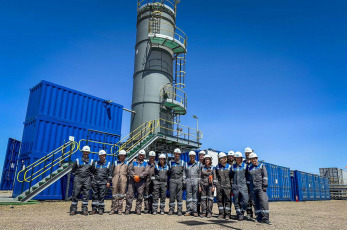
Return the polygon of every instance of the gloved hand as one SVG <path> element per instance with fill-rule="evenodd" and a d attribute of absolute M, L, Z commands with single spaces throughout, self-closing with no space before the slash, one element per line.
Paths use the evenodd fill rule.
<path fill-rule="evenodd" d="M 134 175 L 133 179 L 134 179 L 135 182 L 140 182 L 140 177 L 138 175 Z"/>
<path fill-rule="evenodd" d="M 266 192 L 267 190 L 267 188 L 263 188 L 263 191 Z"/>

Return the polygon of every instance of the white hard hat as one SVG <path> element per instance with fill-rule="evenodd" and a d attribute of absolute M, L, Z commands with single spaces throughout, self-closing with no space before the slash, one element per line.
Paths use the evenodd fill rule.
<path fill-rule="evenodd" d="M 126 151 L 124 150 L 120 150 L 118 155 L 127 155 Z"/>
<path fill-rule="evenodd" d="M 99 156 L 104 155 L 106 155 L 106 151 L 104 150 L 100 150 L 99 152 Z"/>
<path fill-rule="evenodd" d="M 202 150 L 199 152 L 199 156 L 200 154 L 204 154 L 205 155 L 206 154 L 204 150 Z"/>
<path fill-rule="evenodd" d="M 145 149 L 144 151 L 143 149 L 139 151 L 139 154 L 144 155 L 146 154 Z"/>
<path fill-rule="evenodd" d="M 228 153 L 228 156 L 234 156 L 234 151 L 230 150 Z"/>
<path fill-rule="evenodd" d="M 190 151 L 189 154 L 189 156 L 196 156 L 196 152 L 194 151 Z"/>
<path fill-rule="evenodd" d="M 250 160 L 252 158 L 258 158 L 257 154 L 255 153 L 251 153 L 249 156 Z"/>
<path fill-rule="evenodd" d="M 149 154 L 150 157 L 155 157 L 156 155 L 157 154 L 153 151 L 150 151 Z"/>
<path fill-rule="evenodd" d="M 213 158 L 209 155 L 207 153 L 204 157 L 204 159 L 208 158 L 212 159 Z"/>
<path fill-rule="evenodd" d="M 220 158 L 228 156 L 223 152 L 220 152 L 218 156 Z"/>
<path fill-rule="evenodd" d="M 244 151 L 245 153 L 249 153 L 253 152 L 251 148 L 248 147 L 244 149 L 246 150 Z"/>
<path fill-rule="evenodd" d="M 161 159 L 166 159 L 166 155 L 164 154 L 160 154 L 159 157 Z"/>
<path fill-rule="evenodd" d="M 85 146 L 82 148 L 82 152 L 90 152 L 90 147 L 86 145 L 87 146 Z"/>
<path fill-rule="evenodd" d="M 180 153 L 181 155 L 181 150 L 178 148 L 177 147 L 174 151 L 174 153 Z"/>
<path fill-rule="evenodd" d="M 236 152 L 234 155 L 235 159 L 237 157 L 243 157 L 242 153 L 240 152 Z"/>

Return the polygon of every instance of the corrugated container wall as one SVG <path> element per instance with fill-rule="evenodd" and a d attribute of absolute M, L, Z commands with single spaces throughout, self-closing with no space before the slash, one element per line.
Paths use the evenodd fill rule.
<path fill-rule="evenodd" d="M 41 81 L 39 84 L 30 89 L 30 94 L 26 117 L 25 121 L 29 122 L 37 118 L 38 116 L 53 119 L 59 119 L 60 121 L 72 123 L 75 125 L 86 126 L 86 125 L 91 129 L 98 129 L 106 132 L 119 133 L 121 132 L 121 125 L 123 106 L 109 101 L 80 92 L 46 81 Z"/>
<path fill-rule="evenodd" d="M 105 149 L 107 153 L 111 153 L 112 144 L 118 143 L 121 135 L 121 130 L 123 106 L 83 93 L 61 86 L 49 82 L 43 81 L 30 90 L 30 96 L 24 128 L 21 148 L 19 170 L 25 165 L 25 167 L 61 146 L 69 140 L 69 136 L 74 136 L 76 142 L 80 142 L 80 148 L 87 144 L 87 139 L 92 152 L 97 152 L 101 149 Z M 64 186 L 59 179 L 58 181 L 33 199 L 62 199 Z M 29 187 L 28 183 L 15 183 L 14 196 L 18 195 L 23 191 Z M 71 160 L 75 160 L 75 158 L 81 156 L 80 150 L 72 156 Z M 90 157 L 95 160 L 99 159 L 97 154 L 91 154 Z M 111 144 L 108 145 L 92 142 L 94 141 Z M 112 157 L 108 155 L 107 160 L 112 161 Z M 41 178 L 39 178 L 31 183 L 34 184 Z"/>
<path fill-rule="evenodd" d="M 330 200 L 329 185 L 328 178 L 323 177 L 321 176 L 303 172 L 295 170 L 294 173 L 293 179 L 293 183 L 295 186 L 293 189 L 294 192 L 292 198 L 295 201 L 297 196 L 298 201 L 302 201 L 323 200 Z"/>
<path fill-rule="evenodd" d="M 118 132 L 113 132 L 108 134 L 104 134 L 100 133 L 90 130 L 88 126 L 81 126 L 63 122 L 51 119 L 43 118 L 38 117 L 38 118 L 29 122 L 24 124 L 23 141 L 21 153 L 21 157 L 25 157 L 29 155 L 34 156 L 32 157 L 40 158 L 44 156 L 48 153 L 61 146 L 69 140 L 69 136 L 75 136 L 75 141 L 79 142 L 82 146 L 86 144 L 86 139 L 96 141 L 110 143 L 116 143 L 119 141 L 120 133 Z M 93 152 L 98 152 L 100 148 L 104 148 L 108 153 L 110 150 L 110 146 L 103 146 L 99 144 L 94 144 L 94 142 L 89 142 L 88 144 Z"/>
<path fill-rule="evenodd" d="M 12 190 L 14 185 L 14 181 L 17 164 L 18 160 L 21 143 L 21 142 L 12 138 L 9 138 L 6 152 L 3 166 L 3 170 L 1 179 L 0 190 Z"/>
<path fill-rule="evenodd" d="M 290 174 L 290 169 L 288 168 L 272 164 L 265 162 L 261 162 L 264 163 L 267 169 L 268 173 L 268 188 L 267 192 L 269 199 L 269 201 L 290 201 L 292 196 L 292 188 Z"/>

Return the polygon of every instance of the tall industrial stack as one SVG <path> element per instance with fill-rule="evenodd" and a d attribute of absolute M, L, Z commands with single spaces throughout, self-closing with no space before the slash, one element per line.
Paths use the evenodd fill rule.
<path fill-rule="evenodd" d="M 187 104 L 186 94 L 183 90 L 184 87 L 185 67 L 187 47 L 187 37 L 180 29 L 176 27 L 176 17 L 178 0 L 139 0 L 137 14 L 137 32 L 135 50 L 135 59 L 133 83 L 132 110 L 137 113 L 132 114 L 131 123 L 131 131 L 135 130 L 146 122 L 161 119 L 162 124 L 168 121 L 167 126 L 172 126 L 169 122 L 180 121 L 179 116 L 186 114 Z M 158 128 L 156 132 L 161 131 Z"/>

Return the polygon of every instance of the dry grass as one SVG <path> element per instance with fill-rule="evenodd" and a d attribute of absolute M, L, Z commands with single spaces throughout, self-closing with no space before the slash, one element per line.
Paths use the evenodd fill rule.
<path fill-rule="evenodd" d="M 43 202 L 39 204 L 16 206 L 0 206 L 0 213 L 1 229 L 59 229 L 63 228 L 70 229 L 82 228 L 87 229 L 134 229 L 138 228 L 145 229 L 191 229 L 195 228 L 204 229 L 219 229 L 223 228 L 238 229 L 247 229 L 251 228 L 262 229 L 309 229 L 313 230 L 318 229 L 347 229 L 347 201 L 317 201 L 315 202 L 278 202 L 270 203 L 270 218 L 273 223 L 272 226 L 247 221 L 239 222 L 233 219 L 229 221 L 219 220 L 214 217 L 209 219 L 205 218 L 183 217 L 163 215 L 147 215 L 143 214 L 140 216 L 133 214 L 126 216 L 115 215 L 111 216 L 106 213 L 102 216 L 97 215 L 93 216 L 87 216 L 77 215 L 72 217 L 68 215 L 70 202 Z M 110 208 L 110 201 L 106 201 L 107 213 Z M 214 206 L 214 213 L 218 212 L 216 203 Z"/>

